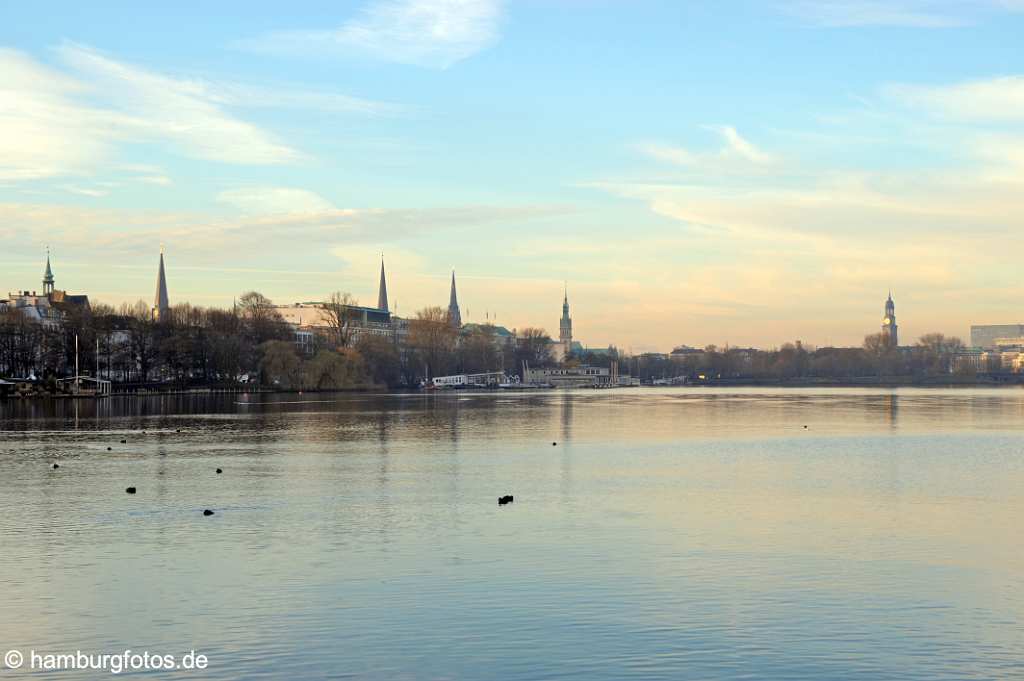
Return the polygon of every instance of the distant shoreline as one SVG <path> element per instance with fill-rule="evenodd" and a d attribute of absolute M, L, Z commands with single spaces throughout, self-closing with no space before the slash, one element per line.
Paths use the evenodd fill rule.
<path fill-rule="evenodd" d="M 866 378 L 846 380 L 822 379 L 709 379 L 692 381 L 681 385 L 653 385 L 631 386 L 642 389 L 720 388 L 725 387 L 748 388 L 902 388 L 1007 388 L 1024 386 L 1024 376 L 1014 376 L 1004 380 L 958 379 L 954 377 L 935 377 L 927 379 L 899 378 Z M 506 392 L 472 389 L 457 389 L 427 392 L 406 388 L 389 389 L 382 386 L 363 386 L 358 388 L 314 390 L 290 390 L 263 388 L 169 388 L 165 390 L 153 390 L 114 392 L 107 397 L 113 398 L 134 397 L 255 395 L 352 394 L 368 393 L 387 394 L 415 394 L 420 393 L 434 395 L 473 393 Z M 35 392 L 28 394 L 13 393 L 0 396 L 0 400 L 22 401 L 50 400 L 101 399 L 92 394 L 41 393 Z M 542 392 L 548 393 L 562 391 L 556 388 Z"/>

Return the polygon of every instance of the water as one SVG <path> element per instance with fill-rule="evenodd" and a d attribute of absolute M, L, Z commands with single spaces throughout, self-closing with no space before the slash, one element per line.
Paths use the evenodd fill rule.
<path fill-rule="evenodd" d="M 205 672 L 177 672 L 177 678 L 246 679 L 1024 679 L 1024 390 L 644 390 L 578 393 L 117 398 L 101 402 L 0 403 L 0 651 L 120 653 L 127 649 L 179 656 L 193 649 L 210 658 Z M 61 679 L 110 677 L 91 670 L 58 674 Z M 508 492 L 516 502 L 499 508 L 496 497 Z"/>

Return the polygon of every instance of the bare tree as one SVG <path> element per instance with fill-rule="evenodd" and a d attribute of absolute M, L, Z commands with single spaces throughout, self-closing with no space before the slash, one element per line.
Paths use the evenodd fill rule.
<path fill-rule="evenodd" d="M 329 302 L 322 304 L 322 316 L 329 330 L 331 341 L 337 348 L 346 348 L 351 345 L 354 333 L 353 325 L 359 312 L 355 309 L 358 304 L 355 298 L 349 293 L 335 292 L 331 294 Z"/>
<path fill-rule="evenodd" d="M 427 378 L 445 374 L 452 364 L 459 331 L 450 324 L 447 311 L 439 307 L 430 307 L 417 311 L 415 319 L 411 320 L 409 327 L 408 342 L 424 366 L 424 373 Z"/>
<path fill-rule="evenodd" d="M 522 362 L 527 361 L 531 366 L 540 367 L 550 365 L 552 361 L 551 350 L 552 340 L 545 330 L 541 328 L 527 327 L 518 332 L 517 337 L 516 350 L 517 370 L 521 368 Z"/>
<path fill-rule="evenodd" d="M 291 335 L 290 331 L 280 314 L 275 308 L 272 301 L 257 291 L 251 291 L 242 295 L 238 300 L 237 305 L 239 315 L 244 322 L 254 345 L 260 345 L 269 340 L 289 340 Z"/>

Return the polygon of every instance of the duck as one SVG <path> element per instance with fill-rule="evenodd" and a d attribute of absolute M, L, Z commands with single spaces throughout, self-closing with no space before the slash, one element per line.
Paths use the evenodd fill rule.
<path fill-rule="evenodd" d="M 126 490 L 125 490 L 127 494 L 136 494 L 136 487 L 132 486 L 126 488 Z"/>
<path fill-rule="evenodd" d="M 210 516 L 214 515 L 214 511 L 209 509 L 205 509 L 203 512 L 204 517 L 205 516 Z"/>
<path fill-rule="evenodd" d="M 505 505 L 514 501 L 514 497 L 511 495 L 506 495 L 499 497 L 498 502 L 499 505 Z"/>

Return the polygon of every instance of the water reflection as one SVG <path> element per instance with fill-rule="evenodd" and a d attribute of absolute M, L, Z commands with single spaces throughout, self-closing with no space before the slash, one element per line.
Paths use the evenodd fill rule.
<path fill-rule="evenodd" d="M 172 396 L 122 400 L 0 403 L 0 637 L 12 648 L 114 652 L 127 647 L 175 652 L 198 648 L 214 661 L 208 678 L 624 678 L 933 679 L 1010 678 L 1024 670 L 1024 552 L 1019 551 L 1019 519 L 1024 511 L 1024 392 L 1012 390 L 787 391 L 758 389 L 442 395 Z M 496 496 L 513 493 L 517 502 L 498 509 Z"/>

